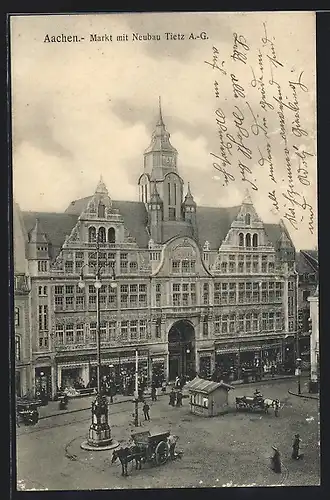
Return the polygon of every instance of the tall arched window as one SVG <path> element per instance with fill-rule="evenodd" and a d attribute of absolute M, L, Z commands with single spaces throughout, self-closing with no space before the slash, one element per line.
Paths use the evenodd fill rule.
<path fill-rule="evenodd" d="M 100 227 L 98 233 L 98 241 L 102 243 L 104 243 L 106 240 L 106 232 L 104 227 Z"/>
<path fill-rule="evenodd" d="M 15 307 L 15 326 L 19 326 L 20 322 L 20 312 L 19 307 Z"/>
<path fill-rule="evenodd" d="M 115 229 L 111 227 L 110 229 L 109 227 L 108 234 L 108 242 L 111 243 L 115 243 Z"/>
<path fill-rule="evenodd" d="M 16 361 L 19 361 L 21 358 L 21 340 L 20 336 L 16 335 L 15 338 L 15 357 Z"/>
<path fill-rule="evenodd" d="M 239 246 L 244 246 L 244 237 L 243 233 L 239 233 Z"/>
<path fill-rule="evenodd" d="M 253 234 L 252 243 L 253 247 L 257 247 L 258 245 L 258 236 L 257 234 Z"/>
<path fill-rule="evenodd" d="M 248 212 L 245 216 L 245 223 L 246 225 L 250 225 L 251 223 L 251 216 Z"/>
<path fill-rule="evenodd" d="M 98 217 L 101 218 L 105 218 L 105 206 L 101 201 L 98 206 Z"/>
<path fill-rule="evenodd" d="M 246 247 L 251 247 L 251 237 L 250 233 L 247 233 L 246 236 Z"/>
<path fill-rule="evenodd" d="M 96 231 L 95 226 L 94 228 L 93 226 L 89 228 L 88 233 L 88 241 L 91 242 L 95 242 L 96 240 Z"/>

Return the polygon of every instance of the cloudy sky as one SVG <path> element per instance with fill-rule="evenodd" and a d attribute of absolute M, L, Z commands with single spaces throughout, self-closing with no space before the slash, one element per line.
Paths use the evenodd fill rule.
<path fill-rule="evenodd" d="M 138 200 L 137 180 L 143 169 L 143 151 L 149 145 L 158 110 L 158 95 L 162 98 L 163 116 L 173 144 L 179 152 L 178 169 L 186 184 L 190 183 L 197 204 L 211 206 L 231 206 L 240 203 L 248 186 L 258 214 L 266 221 L 272 222 L 285 215 L 289 207 L 295 208 L 296 228 L 286 219 L 286 224 L 297 248 L 313 248 L 316 244 L 316 228 L 313 235 L 309 232 L 307 211 L 289 201 L 286 208 L 282 194 L 289 186 L 277 111 L 275 86 L 269 87 L 271 66 L 287 103 L 294 100 L 288 80 L 296 82 L 302 70 L 306 92 L 295 86 L 299 103 L 301 128 L 309 133 L 293 137 L 289 130 L 296 114 L 288 106 L 284 107 L 297 201 L 304 198 L 312 207 L 316 224 L 315 63 L 315 22 L 313 13 L 272 13 L 242 14 L 152 14 L 33 16 L 13 17 L 11 30 L 14 196 L 22 210 L 61 212 L 72 200 L 91 195 L 102 173 L 112 199 Z M 219 128 L 216 123 L 215 111 L 219 107 L 226 116 L 227 132 L 238 141 L 238 133 L 243 133 L 242 139 L 252 152 L 250 158 L 243 157 L 236 144 L 232 143 L 233 180 L 224 186 L 224 175 L 214 168 L 211 153 L 220 154 Z M 261 120 L 266 115 L 269 138 L 277 181 L 276 185 L 270 180 L 268 164 L 260 165 L 258 151 L 266 155 L 265 137 L 251 133 L 252 117 L 247 108 L 247 102 Z M 252 69 L 259 79 L 258 56 L 262 52 L 267 101 L 275 106 L 263 110 L 260 106 L 261 92 L 251 85 Z M 77 43 L 44 43 L 45 35 L 75 35 L 83 41 Z M 305 153 L 308 173 L 308 185 L 298 180 L 298 159 L 296 152 Z M 161 41 L 132 41 L 132 33 L 160 35 Z M 244 98 L 235 98 L 230 74 L 235 75 L 244 91 Z M 265 31 L 276 49 L 276 58 L 281 64 L 269 64 L 270 42 L 264 44 Z M 244 181 L 237 166 L 240 159 L 250 169 L 244 173 L 259 189 L 254 191 L 249 181 Z M 267 193 L 275 187 L 280 209 L 276 214 Z M 90 34 L 112 35 L 112 42 L 90 42 Z M 165 32 L 185 34 L 185 40 L 166 40 Z M 240 132 L 235 123 L 239 114 L 236 105 L 244 115 Z M 214 61 L 226 69 L 226 75 L 205 62 Z M 197 35 L 205 31 L 207 39 L 188 39 L 190 33 Z M 235 32 L 239 38 L 235 46 L 241 60 L 233 59 Z M 219 82 L 219 98 L 215 97 L 214 80 Z M 117 35 L 128 34 L 128 41 L 117 41 Z M 250 137 L 244 139 L 243 127 Z"/>

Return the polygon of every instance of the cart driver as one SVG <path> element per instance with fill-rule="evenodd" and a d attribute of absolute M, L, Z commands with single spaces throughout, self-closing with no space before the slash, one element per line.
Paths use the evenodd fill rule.
<path fill-rule="evenodd" d="M 254 396 L 256 400 L 261 400 L 263 399 L 263 395 L 261 393 L 257 388 L 254 393 Z"/>
<path fill-rule="evenodd" d="M 167 439 L 167 441 L 169 448 L 170 457 L 173 461 L 175 458 L 175 448 L 178 438 L 178 437 L 171 434 L 170 434 Z"/>

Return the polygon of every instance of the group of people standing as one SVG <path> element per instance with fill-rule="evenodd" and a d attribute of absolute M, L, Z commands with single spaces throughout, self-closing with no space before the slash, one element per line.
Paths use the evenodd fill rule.
<path fill-rule="evenodd" d="M 297 460 L 302 459 L 304 455 L 301 451 L 301 443 L 302 441 L 299 434 L 295 434 L 292 446 L 292 450 L 291 457 L 293 460 Z M 273 446 L 271 447 L 274 451 L 273 457 L 272 455 L 271 460 L 271 466 L 272 470 L 276 473 L 282 473 L 281 455 L 277 447 Z"/>

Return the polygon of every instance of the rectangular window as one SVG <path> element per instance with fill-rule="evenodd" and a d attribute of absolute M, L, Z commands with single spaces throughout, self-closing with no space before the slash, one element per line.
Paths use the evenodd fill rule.
<path fill-rule="evenodd" d="M 214 321 L 214 333 L 217 335 L 221 334 L 220 333 L 221 316 L 215 316 Z"/>
<path fill-rule="evenodd" d="M 146 320 L 142 319 L 144 320 L 139 320 L 139 329 L 140 339 L 145 339 L 146 337 Z"/>
<path fill-rule="evenodd" d="M 238 271 L 239 273 L 243 273 L 244 271 L 244 264 L 243 262 L 239 262 L 238 265 Z"/>
<path fill-rule="evenodd" d="M 109 324 L 109 333 L 110 341 L 113 340 L 115 340 L 116 336 L 116 321 L 110 321 Z"/>
<path fill-rule="evenodd" d="M 137 320 L 131 320 L 130 323 L 130 335 L 131 339 L 137 339 L 137 330 L 138 324 Z"/>
<path fill-rule="evenodd" d="M 221 332 L 224 334 L 228 333 L 228 315 L 223 315 L 222 317 L 222 321 Z"/>
<path fill-rule="evenodd" d="M 39 286 L 38 289 L 38 295 L 41 296 L 47 296 L 47 286 Z"/>
<path fill-rule="evenodd" d="M 58 311 L 63 310 L 63 297 L 61 296 L 55 296 L 55 311 Z"/>
<path fill-rule="evenodd" d="M 15 307 L 15 326 L 19 326 L 20 324 L 20 311 L 19 307 Z"/>
<path fill-rule="evenodd" d="M 179 284 L 174 283 L 172 286 L 173 290 L 173 292 L 180 292 L 181 288 L 181 285 Z"/>
<path fill-rule="evenodd" d="M 128 333 L 128 321 L 126 320 L 122 321 L 121 322 L 121 338 L 123 339 L 127 339 Z"/>
<path fill-rule="evenodd" d="M 253 303 L 258 303 L 260 299 L 260 296 L 258 291 L 254 291 L 253 294 Z"/>
<path fill-rule="evenodd" d="M 72 285 L 66 285 L 65 288 L 65 293 L 68 295 L 73 295 L 74 291 L 74 286 Z"/>
<path fill-rule="evenodd" d="M 66 261 L 65 264 L 65 272 L 68 273 L 73 273 L 73 261 Z"/>
<path fill-rule="evenodd" d="M 66 344 L 73 344 L 74 342 L 74 333 L 73 324 L 67 324 L 65 328 L 65 334 Z"/>
<path fill-rule="evenodd" d="M 244 316 L 243 314 L 239 314 L 238 319 L 238 331 L 240 332 L 244 332 Z"/>
<path fill-rule="evenodd" d="M 62 324 L 58 324 L 55 329 L 56 343 L 59 345 L 63 345 L 64 341 L 64 327 Z"/>
<path fill-rule="evenodd" d="M 229 304 L 233 304 L 236 303 L 236 292 L 229 292 Z"/>
<path fill-rule="evenodd" d="M 240 291 L 238 293 L 238 302 L 240 303 L 244 303 L 245 293 Z"/>
<path fill-rule="evenodd" d="M 182 263 L 182 273 L 189 273 L 190 271 L 190 261 L 183 260 Z"/>
<path fill-rule="evenodd" d="M 137 271 L 138 267 L 138 266 L 137 262 L 130 262 L 130 272 L 132 272 Z"/>
<path fill-rule="evenodd" d="M 128 262 L 122 261 L 120 263 L 120 272 L 124 274 L 127 273 L 128 269 Z"/>
<path fill-rule="evenodd" d="M 253 313 L 252 318 L 252 329 L 254 332 L 258 331 L 259 327 L 258 315 L 257 313 Z"/>
<path fill-rule="evenodd" d="M 73 308 L 73 296 L 66 296 L 65 301 L 67 311 L 68 310 L 72 310 Z"/>
<path fill-rule="evenodd" d="M 222 262 L 221 265 L 221 272 L 226 273 L 227 273 L 227 262 Z"/>
<path fill-rule="evenodd" d="M 173 306 L 180 306 L 180 301 L 181 295 L 176 293 L 174 293 L 173 296 Z"/>
<path fill-rule="evenodd" d="M 84 296 L 79 296 L 77 297 L 76 298 L 76 307 L 79 311 L 80 310 L 84 309 Z"/>
<path fill-rule="evenodd" d="M 230 315 L 229 322 L 229 331 L 230 333 L 234 333 L 235 331 L 235 315 Z"/>
<path fill-rule="evenodd" d="M 230 273 L 234 273 L 235 271 L 236 264 L 233 262 L 229 262 L 229 271 Z"/>
<path fill-rule="evenodd" d="M 76 327 L 76 343 L 81 344 L 85 343 L 84 342 L 84 325 L 82 324 L 77 324 Z"/>
<path fill-rule="evenodd" d="M 161 319 L 159 318 L 157 318 L 155 328 L 155 334 L 156 338 L 161 338 Z"/>
<path fill-rule="evenodd" d="M 48 330 L 48 306 L 46 305 L 39 305 L 39 331 Z"/>
<path fill-rule="evenodd" d="M 180 273 L 180 261 L 172 261 L 172 272 L 177 274 Z"/>
<path fill-rule="evenodd" d="M 63 293 L 64 287 L 63 286 L 55 285 L 55 295 L 63 295 Z"/>
<path fill-rule="evenodd" d="M 92 343 L 96 343 L 96 322 L 92 322 L 91 324 L 90 322 L 90 342 Z"/>
<path fill-rule="evenodd" d="M 106 322 L 102 321 L 101 323 L 100 321 L 100 338 L 101 342 L 107 342 L 107 330 L 106 326 L 107 326 Z"/>
<path fill-rule="evenodd" d="M 203 333 L 203 337 L 207 337 L 208 335 L 208 317 L 204 317 L 203 324 L 203 330 L 202 328 Z"/>
<path fill-rule="evenodd" d="M 161 305 L 161 295 L 160 293 L 156 293 L 156 307 L 160 307 Z"/>

